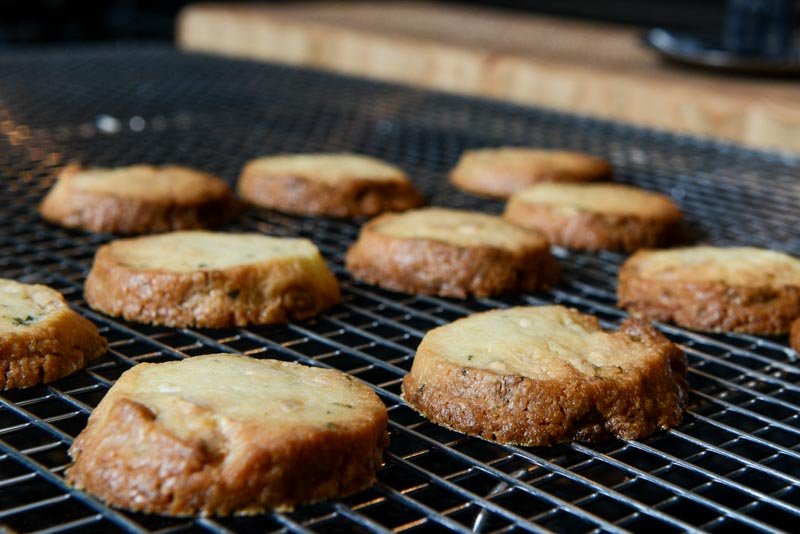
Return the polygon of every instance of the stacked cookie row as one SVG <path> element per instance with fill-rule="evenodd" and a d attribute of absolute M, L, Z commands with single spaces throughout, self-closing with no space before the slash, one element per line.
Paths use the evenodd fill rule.
<path fill-rule="evenodd" d="M 607 184 L 591 185 L 582 182 L 611 178 L 611 169 L 606 161 L 574 152 L 516 149 L 489 149 L 466 152 L 451 174 L 452 183 L 466 191 L 494 197 L 511 197 L 504 218 L 516 224 L 542 232 L 552 243 L 573 248 L 631 251 L 641 247 L 659 245 L 674 234 L 681 217 L 680 210 L 667 197 L 628 186 Z M 73 164 L 62 171 L 56 185 L 41 204 L 41 216 L 55 224 L 98 232 L 136 234 L 211 227 L 222 224 L 235 217 L 239 204 L 226 183 L 215 176 L 181 167 L 140 165 L 116 169 L 83 169 Z M 421 205 L 424 200 L 401 169 L 369 157 L 341 154 L 271 156 L 252 160 L 242 170 L 237 189 L 242 199 L 259 206 L 302 215 L 344 217 L 372 216 L 388 211 L 404 211 Z"/>
<path fill-rule="evenodd" d="M 140 234 L 214 227 L 232 220 L 241 207 L 228 184 L 219 178 L 197 170 L 176 166 L 137 165 L 121 168 L 85 168 L 71 164 L 61 172 L 55 185 L 42 202 L 40 212 L 44 219 L 66 227 L 120 234 Z M 401 211 L 422 205 L 423 198 L 402 170 L 374 158 L 345 154 L 313 154 L 263 157 L 249 162 L 242 171 L 237 188 L 242 199 L 258 206 L 299 214 L 344 217 L 372 216 L 385 211 Z"/>
<path fill-rule="evenodd" d="M 69 481 L 114 505 L 155 513 L 184 514 L 253 513 L 356 491 L 373 481 L 387 439 L 385 406 L 369 388 L 340 373 L 225 355 L 211 355 L 168 364 L 140 365 L 124 374 L 102 401 L 70 451 L 76 462 L 68 473 Z M 493 149 L 466 153 L 451 174 L 452 182 L 469 191 L 492 196 L 511 196 L 503 217 L 440 208 L 414 209 L 424 201 L 403 171 L 377 160 L 351 155 L 301 155 L 264 158 L 247 164 L 239 181 L 238 192 L 245 201 L 292 213 L 346 217 L 381 215 L 366 224 L 346 256 L 346 267 L 355 278 L 398 291 L 462 298 L 531 291 L 555 285 L 560 271 L 549 243 L 575 248 L 631 251 L 670 242 L 682 219 L 677 205 L 661 195 L 615 184 L 579 183 L 608 179 L 612 172 L 607 162 L 581 154 L 517 149 Z M 603 330 L 596 319 L 558 305 L 486 311 L 433 330 L 424 337 L 403 385 L 403 396 L 414 409 L 441 425 L 499 442 L 538 445 L 612 437 L 632 439 L 679 424 L 687 400 L 686 359 L 682 351 L 645 321 L 631 318 L 614 333 Z M 99 249 L 85 286 L 87 303 L 106 314 L 151 324 L 211 327 L 282 322 L 310 317 L 339 302 L 339 285 L 311 241 L 242 234 L 182 231 L 115 241 Z M 768 251 L 690 248 L 636 253 L 620 273 L 619 301 L 638 316 L 680 322 L 687 316 L 705 319 L 697 328 L 748 331 L 766 324 L 778 334 L 800 310 L 791 288 L 800 286 L 796 259 Z M 67 168 L 40 208 L 44 218 L 67 226 L 121 233 L 159 232 L 216 225 L 235 216 L 239 204 L 223 181 L 202 173 L 174 167 L 137 166 L 113 171 Z M 87 344 L 84 362 L 105 349 L 95 328 L 95 345 Z M 763 289 L 783 294 L 779 313 Z M 716 315 L 707 313 L 708 294 L 719 298 Z M 755 259 L 746 265 L 734 260 L 741 256 Z"/>

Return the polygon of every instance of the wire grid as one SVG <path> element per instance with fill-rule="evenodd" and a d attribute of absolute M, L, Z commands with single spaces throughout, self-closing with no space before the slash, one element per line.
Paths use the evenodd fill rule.
<path fill-rule="evenodd" d="M 667 325 L 659 327 L 688 352 L 692 393 L 688 414 L 679 428 L 641 440 L 535 448 L 502 446 L 443 429 L 418 416 L 399 399 L 401 377 L 410 369 L 415 348 L 427 330 L 473 312 L 517 304 L 563 303 L 597 315 L 611 328 L 625 317 L 615 306 L 615 275 L 625 256 L 609 253 L 586 254 L 555 249 L 564 267 L 562 282 L 552 291 L 501 299 L 455 300 L 391 293 L 350 280 L 342 266 L 344 252 L 357 235 L 358 222 L 293 217 L 253 208 L 224 230 L 310 237 L 320 248 L 342 284 L 344 303 L 316 319 L 291 325 L 210 330 L 151 327 L 114 320 L 87 308 L 81 290 L 96 248 L 113 237 L 65 230 L 44 223 L 33 209 L 67 160 L 94 165 L 120 165 L 141 162 L 186 164 L 217 173 L 233 182 L 246 159 L 275 152 L 353 150 L 386 159 L 406 168 L 433 204 L 498 212 L 502 204 L 463 195 L 449 186 L 444 175 L 465 148 L 510 144 L 574 148 L 606 156 L 613 162 L 620 180 L 668 193 L 683 206 L 696 240 L 718 244 L 753 244 L 800 254 L 800 161 L 788 157 L 557 113 L 423 91 L 292 68 L 182 54 L 163 47 L 122 47 L 0 53 L 0 168 L 5 186 L 0 193 L 0 276 L 55 286 L 110 339 L 110 351 L 84 371 L 45 386 L 0 393 L 0 522 L 7 530 L 27 532 L 108 531 L 194 532 L 337 531 L 586 531 L 795 530 L 800 514 L 800 371 L 785 338 L 700 334 Z M 301 362 L 343 370 L 373 386 L 389 409 L 392 442 L 375 486 L 350 497 L 298 508 L 295 512 L 222 519 L 167 518 L 117 511 L 63 484 L 68 447 L 115 378 L 135 363 L 165 361 L 220 351 Z"/>

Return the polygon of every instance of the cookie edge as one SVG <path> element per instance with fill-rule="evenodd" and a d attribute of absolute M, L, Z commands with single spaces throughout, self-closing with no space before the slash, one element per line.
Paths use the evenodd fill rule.
<path fill-rule="evenodd" d="M 77 165 L 68 165 L 59 174 L 58 181 L 52 186 L 38 206 L 38 212 L 43 219 L 53 224 L 72 229 L 80 229 L 91 232 L 131 235 L 216 227 L 225 224 L 238 215 L 243 207 L 235 197 L 229 185 L 218 177 L 193 169 L 186 169 L 214 180 L 220 185 L 221 195 L 212 195 L 200 202 L 177 202 L 170 200 L 149 200 L 121 197 L 110 194 L 76 190 L 70 187 L 67 182 L 61 182 L 62 177 L 67 177 L 86 169 Z"/>
<path fill-rule="evenodd" d="M 413 369 L 404 379 L 402 385 L 402 398 L 416 411 L 433 422 L 453 430 L 499 443 L 526 446 L 547 446 L 575 441 L 590 442 L 616 437 L 623 439 L 639 439 L 657 431 L 676 426 L 681 422 L 688 401 L 687 360 L 683 352 L 648 323 L 630 318 L 615 332 L 639 336 L 661 347 L 662 358 L 642 372 L 629 372 L 620 378 L 619 386 L 608 392 L 608 380 L 598 379 L 593 382 L 577 371 L 567 380 L 537 380 L 517 375 L 507 375 L 483 369 L 468 368 L 445 362 L 436 362 L 437 367 L 430 376 L 417 376 Z M 414 360 L 425 356 L 424 339 Z M 560 417 L 570 422 L 566 425 L 554 425 Z M 472 392 L 471 402 L 464 401 L 464 392 Z M 666 408 L 661 409 L 666 396 L 671 397 Z M 606 414 L 599 413 L 598 400 Z M 545 408 L 544 399 L 552 400 Z M 621 398 L 626 391 L 631 393 L 625 398 Z M 537 424 L 538 419 L 548 424 Z"/>
<path fill-rule="evenodd" d="M 727 284 L 719 282 L 664 282 L 638 276 L 637 265 L 643 256 L 656 251 L 640 250 L 621 266 L 618 277 L 617 294 L 618 306 L 630 312 L 634 316 L 662 322 L 673 323 L 686 328 L 703 332 L 720 333 L 727 332 L 760 335 L 782 335 L 789 332 L 792 321 L 800 315 L 800 286 L 787 286 L 777 289 L 766 286 L 753 287 Z"/>
<path fill-rule="evenodd" d="M 517 253 L 490 246 L 464 247 L 430 239 L 402 238 L 382 234 L 373 229 L 386 219 L 379 217 L 366 224 L 362 229 L 357 240 L 347 251 L 345 262 L 346 269 L 355 279 L 390 290 L 413 294 L 424 294 L 465 299 L 470 296 L 485 297 L 495 295 L 542 290 L 555 284 L 560 276 L 560 265 L 551 253 L 547 244 Z"/>
<path fill-rule="evenodd" d="M 384 212 L 403 211 L 421 206 L 425 203 L 424 197 L 403 173 L 398 180 L 384 181 L 377 181 L 366 179 L 354 179 L 338 186 L 308 180 L 302 177 L 289 175 L 283 176 L 260 173 L 249 163 L 243 170 L 237 183 L 237 191 L 241 198 L 253 205 L 286 213 L 308 216 L 326 216 L 340 218 L 352 218 L 366 216 L 374 216 Z"/>
<path fill-rule="evenodd" d="M 291 279 L 292 272 L 282 269 L 277 273 L 269 273 L 270 266 L 263 263 L 239 265 L 224 269 L 175 272 L 153 269 L 136 269 L 122 265 L 115 260 L 111 246 L 119 241 L 100 247 L 95 256 L 92 267 L 84 285 L 84 295 L 90 307 L 111 316 L 139 323 L 176 327 L 193 327 L 218 328 L 256 324 L 279 324 L 313 317 L 342 301 L 338 281 L 318 251 L 316 260 L 324 270 L 318 280 L 307 270 L 303 270 L 303 280 Z M 270 279 L 274 287 L 285 281 L 287 292 L 278 294 L 279 298 L 249 303 L 247 289 L 260 286 L 252 282 L 263 279 Z M 313 279 L 311 284 L 302 283 L 307 279 Z"/>

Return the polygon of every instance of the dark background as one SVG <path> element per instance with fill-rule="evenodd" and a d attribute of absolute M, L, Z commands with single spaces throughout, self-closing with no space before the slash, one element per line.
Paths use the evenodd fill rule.
<path fill-rule="evenodd" d="M 16 1 L 0 0 L 0 46 L 19 44 L 85 41 L 132 40 L 138 39 L 172 41 L 174 36 L 174 20 L 180 9 L 191 2 L 187 0 L 120 0 L 100 1 L 34 0 Z M 503 1 L 466 1 L 457 3 L 480 5 L 491 5 L 505 8 L 645 26 L 660 26 L 706 33 L 720 28 L 724 9 L 724 0 L 507 0 Z"/>

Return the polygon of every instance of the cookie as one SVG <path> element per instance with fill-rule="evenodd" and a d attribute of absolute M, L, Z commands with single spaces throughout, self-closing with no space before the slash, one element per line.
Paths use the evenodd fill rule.
<path fill-rule="evenodd" d="M 679 230 L 682 214 L 677 205 L 666 196 L 634 187 L 615 184 L 584 184 L 542 183 L 514 193 L 506 205 L 504 218 L 512 223 L 541 232 L 551 243 L 570 248 L 586 250 L 610 250 L 630 252 L 640 248 L 659 246 L 674 238 Z"/>
<path fill-rule="evenodd" d="M 357 240 L 347 253 L 345 266 L 354 278 L 395 291 L 418 294 L 431 294 L 449 297 L 465 298 L 471 295 L 482 297 L 505 293 L 535 291 L 556 283 L 559 273 L 559 265 L 550 253 L 547 241 L 538 233 L 516 227 L 498 217 L 472 212 L 438 208 L 428 208 L 397 214 L 385 214 L 369 222 L 363 227 Z"/>
<path fill-rule="evenodd" d="M 800 316 L 800 260 L 776 251 L 747 247 L 718 248 L 707 246 L 699 246 L 657 251 L 639 251 L 625 262 L 620 271 L 617 293 L 619 304 L 635 315 L 666 322 L 672 322 L 691 329 L 715 332 L 735 332 L 768 335 L 787 334 L 793 320 Z"/>
<path fill-rule="evenodd" d="M 796 352 L 800 353 L 800 317 L 792 323 L 790 333 L 790 343 L 792 347 Z"/>
<path fill-rule="evenodd" d="M 377 159 L 360 155 L 343 153 L 339 154 L 286 154 L 259 158 L 249 162 L 243 170 L 237 186 L 240 197 L 255 205 L 293 214 L 341 217 L 373 216 L 388 211 L 401 211 L 422 205 L 425 201 L 402 170 Z"/>
<path fill-rule="evenodd" d="M 432 421 L 448 428 L 501 443 L 536 446 L 576 441 L 589 442 L 609 438 L 638 439 L 680 423 L 687 399 L 686 358 L 683 352 L 646 322 L 629 319 L 615 332 L 604 331 L 596 318 L 561 306 L 505 308 L 476 314 L 427 332 L 419 346 L 411 370 L 402 383 L 402 396 L 413 408 Z"/>
<path fill-rule="evenodd" d="M 451 171 L 450 179 L 453 184 L 468 192 L 489 197 L 506 198 L 518 191 L 540 182 L 583 182 L 610 179 L 612 175 L 611 166 L 606 160 L 583 153 L 555 150 L 503 147 L 467 151 L 463 153 L 455 168 Z"/>
<path fill-rule="evenodd" d="M 122 234 L 156 233 L 174 230 L 212 227 L 225 223 L 237 214 L 238 206 L 228 185 L 219 178 L 186 167 L 141 165 L 116 168 L 85 168 L 71 164 L 61 172 L 56 183 L 39 206 L 39 212 L 45 220 L 69 228 L 78 228 L 94 232 L 108 232 Z"/>
<path fill-rule="evenodd" d="M 89 361 L 106 352 L 107 342 L 99 333 L 94 324 L 71 309 L 59 292 L 46 286 L 26 284 L 6 279 L 0 279 L 0 389 L 23 388 L 54 381 L 83 368 Z"/>
<path fill-rule="evenodd" d="M 90 306 L 107 314 L 136 322 L 179 327 L 221 327 L 237 325 L 278 323 L 308 318 L 340 301 L 339 284 L 328 268 L 315 245 L 310 240 L 270 237 L 259 234 L 233 234 L 202 231 L 186 231 L 115 241 L 99 249 L 85 284 L 85 297 Z"/>
<path fill-rule="evenodd" d="M 386 408 L 371 388 L 341 372 L 274 360 L 261 360 L 225 354 L 215 354 L 158 364 L 141 363 L 124 373 L 106 394 L 69 450 L 74 463 L 66 472 L 68 482 L 111 505 L 135 511 L 176 516 L 254 514 L 270 509 L 286 510 L 298 505 L 350 494 L 373 484 L 383 449 L 388 443 Z"/>

